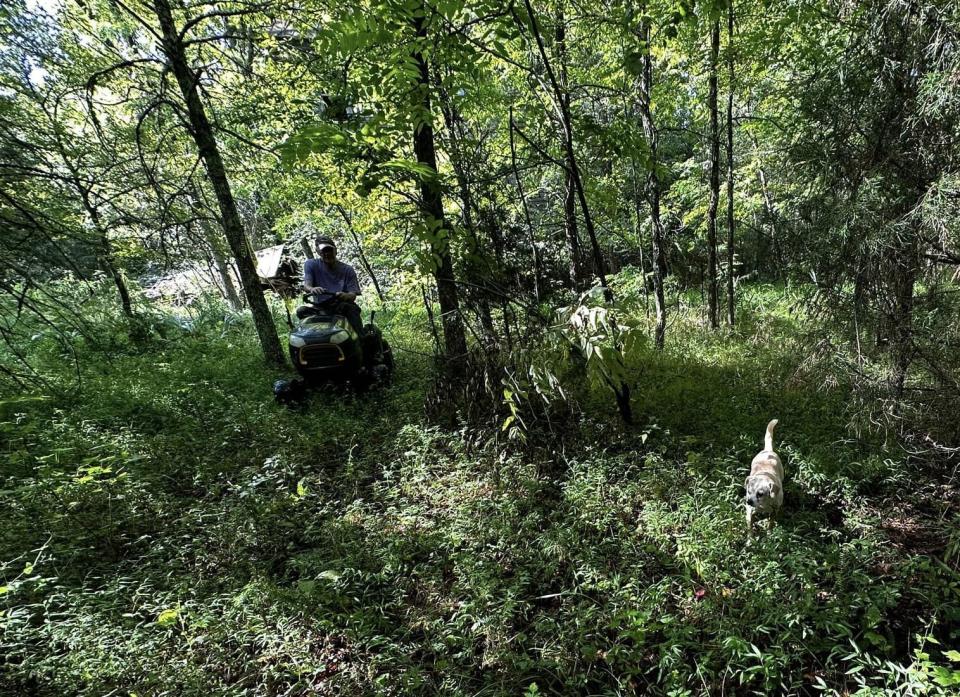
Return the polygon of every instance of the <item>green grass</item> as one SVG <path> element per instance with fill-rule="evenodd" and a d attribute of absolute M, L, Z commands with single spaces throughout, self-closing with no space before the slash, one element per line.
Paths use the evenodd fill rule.
<path fill-rule="evenodd" d="M 710 335 L 686 305 L 675 316 L 663 356 L 642 347 L 628 359 L 638 426 L 622 429 L 607 394 L 580 386 L 575 396 L 583 408 L 547 437 L 534 427 L 522 446 L 487 428 L 430 426 L 422 418 L 429 368 L 414 315 L 383 318 L 398 351 L 399 375 L 394 387 L 371 395 L 315 398 L 303 411 L 278 408 L 270 399 L 274 373 L 263 368 L 245 325 L 211 325 L 156 340 L 141 351 L 120 341 L 111 355 L 85 354 L 82 388 L 71 395 L 8 405 L 0 429 L 2 477 L 0 692 L 37 695 L 174 694 L 192 695 L 371 694 L 502 695 L 530 694 L 774 694 L 778 693 L 951 694 L 948 650 L 960 644 L 960 575 L 945 551 L 949 512 L 926 509 L 908 497 L 927 477 L 879 440 L 855 439 L 850 428 L 851 389 L 833 363 L 804 355 L 809 325 L 788 290 L 763 288 L 745 291 L 738 330 Z M 745 543 L 742 480 L 771 417 L 780 418 L 776 438 L 787 467 L 786 509 L 777 527 Z M 895 507 L 929 534 L 921 540 L 892 535 L 889 516 Z"/>

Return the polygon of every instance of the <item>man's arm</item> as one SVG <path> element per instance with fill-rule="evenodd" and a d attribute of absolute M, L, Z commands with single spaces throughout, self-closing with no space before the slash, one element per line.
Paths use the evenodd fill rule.
<path fill-rule="evenodd" d="M 355 270 L 351 266 L 347 265 L 344 282 L 344 291 L 337 293 L 337 298 L 346 301 L 353 301 L 361 294 L 357 277 Z"/>
<path fill-rule="evenodd" d="M 304 290 L 309 293 L 315 290 L 323 290 L 320 286 L 316 285 L 316 280 L 314 270 L 316 266 L 316 260 L 312 259 L 308 259 L 304 266 L 304 277 L 303 282 Z"/>

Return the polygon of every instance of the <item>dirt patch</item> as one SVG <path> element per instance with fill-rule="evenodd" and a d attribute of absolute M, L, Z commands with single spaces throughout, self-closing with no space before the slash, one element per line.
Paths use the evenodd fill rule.
<path fill-rule="evenodd" d="M 916 554 L 938 556 L 945 550 L 947 543 L 947 535 L 942 523 L 934 519 L 918 515 L 906 511 L 902 511 L 885 517 L 881 523 L 881 527 L 898 550 L 910 555 Z"/>

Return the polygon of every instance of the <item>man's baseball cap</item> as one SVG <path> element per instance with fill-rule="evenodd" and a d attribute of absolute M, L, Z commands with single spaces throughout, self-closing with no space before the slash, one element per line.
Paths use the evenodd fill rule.
<path fill-rule="evenodd" d="M 331 237 L 325 236 L 318 236 L 315 241 L 318 252 L 321 253 L 328 248 L 336 250 L 336 246 L 334 242 Z"/>

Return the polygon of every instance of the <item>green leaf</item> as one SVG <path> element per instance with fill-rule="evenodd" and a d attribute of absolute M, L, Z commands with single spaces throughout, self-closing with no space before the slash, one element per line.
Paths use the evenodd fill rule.
<path fill-rule="evenodd" d="M 438 175 L 436 171 L 428 165 L 411 160 L 401 159 L 393 159 L 387 161 L 380 165 L 380 169 L 384 170 L 413 175 L 416 178 L 422 179 L 425 181 L 431 181 L 437 179 Z"/>
<path fill-rule="evenodd" d="M 960 671 L 953 671 L 940 666 L 936 666 L 933 671 L 934 673 L 934 682 L 944 687 L 948 687 L 956 685 L 960 685 Z"/>
<path fill-rule="evenodd" d="M 297 133 L 291 136 L 278 147 L 282 163 L 288 167 L 307 158 L 312 154 L 325 152 L 337 149 L 342 149 L 348 146 L 350 141 L 347 133 L 332 124 L 324 123 L 320 123 L 306 126 Z"/>
<path fill-rule="evenodd" d="M 877 626 L 882 618 L 882 615 L 879 609 L 874 605 L 870 605 L 866 613 L 865 619 L 868 627 L 873 627 Z"/>
<path fill-rule="evenodd" d="M 156 624 L 162 627 L 168 627 L 174 625 L 177 621 L 179 617 L 179 610 L 175 608 L 171 608 L 163 611 L 157 616 Z"/>
<path fill-rule="evenodd" d="M 639 76 L 642 74 L 644 65 L 644 52 L 639 50 L 637 51 L 633 51 L 627 54 L 624 59 L 624 68 L 630 75 Z"/>

